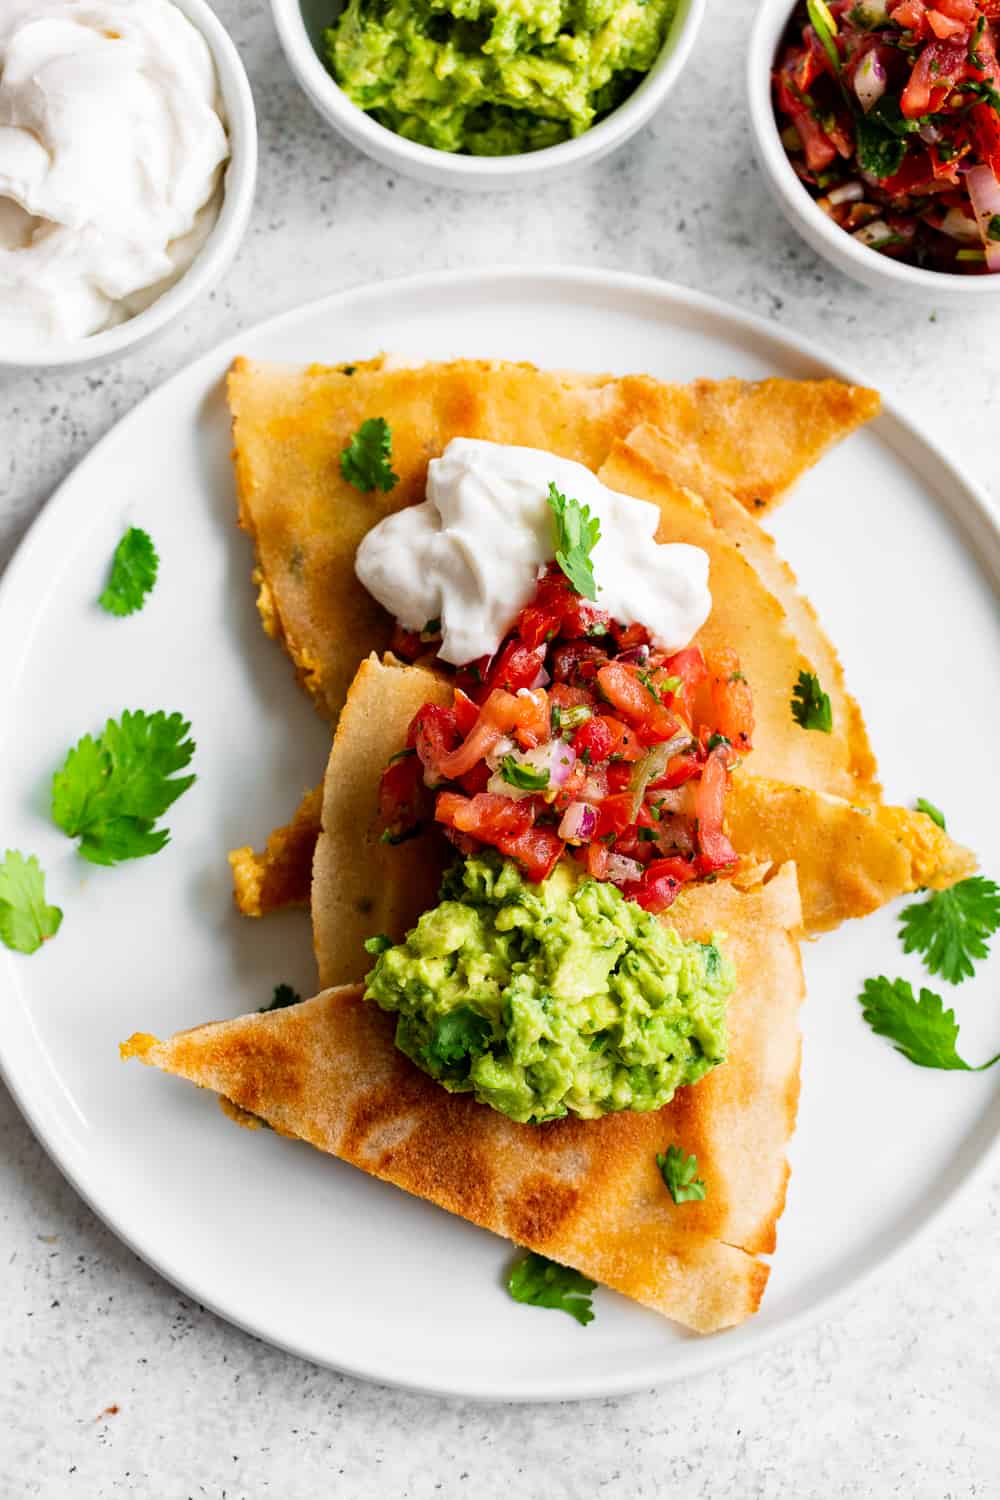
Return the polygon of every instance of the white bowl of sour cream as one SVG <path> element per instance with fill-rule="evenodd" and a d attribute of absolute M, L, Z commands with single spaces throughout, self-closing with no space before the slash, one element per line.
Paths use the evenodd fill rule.
<path fill-rule="evenodd" d="M 134 349 L 155 335 L 222 277 L 239 247 L 252 209 L 257 159 L 256 121 L 248 79 L 235 47 L 205 0 L 1 0 L 0 25 L 0 369 L 65 368 L 89 365 Z"/>

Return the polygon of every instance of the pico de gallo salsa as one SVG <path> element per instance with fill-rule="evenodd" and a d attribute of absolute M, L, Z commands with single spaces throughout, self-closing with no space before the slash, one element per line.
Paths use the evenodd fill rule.
<path fill-rule="evenodd" d="M 451 707 L 426 703 L 411 720 L 406 747 L 385 767 L 380 786 L 380 813 L 386 841 L 402 841 L 436 821 L 461 851 L 470 855 L 488 844 L 515 861 L 532 882 L 544 880 L 567 849 L 597 879 L 610 881 L 651 913 L 666 910 L 684 883 L 734 869 L 738 857 L 722 826 L 730 768 L 752 748 L 752 694 L 732 650 L 707 655 L 694 646 L 669 654 L 655 648 L 642 625 L 623 626 L 577 593 L 553 563 L 494 655 L 457 670 Z M 392 650 L 411 662 L 427 652 L 432 628 L 418 635 L 397 629 Z"/>
<path fill-rule="evenodd" d="M 996 50 L 1000 0 L 815 0 L 796 7 L 773 76 L 775 108 L 783 143 L 795 171 L 823 211 L 858 242 L 892 258 L 929 269 L 973 275 L 1000 271 L 1000 69 Z"/>

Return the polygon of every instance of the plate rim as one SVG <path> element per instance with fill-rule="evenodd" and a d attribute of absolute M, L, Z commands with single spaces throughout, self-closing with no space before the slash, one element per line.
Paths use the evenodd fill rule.
<path fill-rule="evenodd" d="M 500 1380 L 482 1381 L 471 1391 L 452 1377 L 402 1378 L 378 1362 L 335 1359 L 282 1336 L 265 1318 L 253 1323 L 226 1308 L 218 1297 L 199 1288 L 196 1277 L 175 1270 L 156 1248 L 156 1230 L 149 1245 L 140 1245 L 113 1209 L 105 1210 L 70 1148 L 62 1156 L 35 1103 L 20 1089 L 7 1059 L 4 1034 L 0 1033 L 0 1074 L 17 1107 L 50 1161 L 100 1220 L 128 1249 L 172 1286 L 239 1330 L 308 1362 L 387 1387 L 442 1397 L 511 1403 L 601 1399 L 664 1385 L 678 1378 L 697 1377 L 757 1354 L 815 1325 L 920 1246 L 925 1237 L 955 1215 L 964 1198 L 1000 1159 L 1000 1125 L 959 1179 L 920 1218 L 845 1283 L 831 1288 L 805 1307 L 741 1344 L 717 1336 L 693 1345 L 683 1363 L 672 1370 L 654 1357 L 615 1374 L 575 1377 L 569 1369 L 558 1386 L 546 1375 L 519 1381 L 517 1390 Z M 34 557 L 58 531 L 80 473 L 103 459 L 104 452 L 120 440 L 150 401 L 188 380 L 195 371 L 208 375 L 243 347 L 314 316 L 327 318 L 346 304 L 395 295 L 434 295 L 446 288 L 481 285 L 483 295 L 500 285 L 550 283 L 559 303 L 581 290 L 631 294 L 657 304 L 658 311 L 689 310 L 734 328 L 815 368 L 818 378 L 836 378 L 855 385 L 871 385 L 853 366 L 843 364 L 810 341 L 722 299 L 657 277 L 594 267 L 576 267 L 547 263 L 534 267 L 502 265 L 425 272 L 354 285 L 295 306 L 223 338 L 149 391 L 107 431 L 64 477 L 22 537 L 0 578 L 0 634 Z M 959 530 L 964 548 L 987 578 L 1000 570 L 1000 506 L 935 439 L 917 428 L 893 401 L 884 398 L 874 424 L 895 425 L 963 498 L 961 510 L 953 509 L 929 482 L 931 503 Z M 993 559 L 972 544 L 979 538 L 986 540 Z"/>

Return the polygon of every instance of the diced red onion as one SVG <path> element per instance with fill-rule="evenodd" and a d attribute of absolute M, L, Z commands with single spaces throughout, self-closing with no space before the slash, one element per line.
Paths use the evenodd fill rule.
<path fill-rule="evenodd" d="M 490 769 L 496 771 L 506 755 L 518 752 L 519 748 L 516 741 L 508 736 L 504 736 L 485 754 L 484 758 Z"/>
<path fill-rule="evenodd" d="M 551 681 L 550 675 L 544 666 L 540 666 L 536 675 L 530 685 L 530 689 L 532 690 L 547 686 Z"/>
<path fill-rule="evenodd" d="M 1000 242 L 989 238 L 988 227 L 992 218 L 1000 213 L 1000 183 L 990 165 L 983 164 L 972 168 L 965 175 L 965 180 L 976 217 L 982 242 L 985 249 L 987 266 L 990 271 L 1000 271 Z"/>
<path fill-rule="evenodd" d="M 939 227 L 940 232 L 960 242 L 979 244 L 981 238 L 977 220 L 968 214 L 961 208 L 950 208 L 946 214 Z"/>
<path fill-rule="evenodd" d="M 892 232 L 884 220 L 878 219 L 862 227 L 853 233 L 852 237 L 860 243 L 869 246 L 876 245 L 892 237 Z"/>
<path fill-rule="evenodd" d="M 827 196 L 827 201 L 833 206 L 849 202 L 861 201 L 864 197 L 864 185 L 857 181 L 850 181 L 832 189 Z"/>
<path fill-rule="evenodd" d="M 608 857 L 607 868 L 607 878 L 618 887 L 640 879 L 643 873 L 643 865 L 638 861 L 612 852 Z"/>
<path fill-rule="evenodd" d="M 600 802 L 608 795 L 608 787 L 607 774 L 603 767 L 597 767 L 589 772 L 580 790 L 580 794 L 582 798 L 589 801 Z"/>
<path fill-rule="evenodd" d="M 573 801 L 567 808 L 560 822 L 558 830 L 559 837 L 569 842 L 583 842 L 588 840 L 595 834 L 598 823 L 598 813 L 594 807 L 584 801 Z"/>
<path fill-rule="evenodd" d="M 629 649 L 617 655 L 616 660 L 623 664 L 632 664 L 643 665 L 649 660 L 650 650 L 649 645 L 640 645 Z"/>
<path fill-rule="evenodd" d="M 566 781 L 576 762 L 576 754 L 571 745 L 559 738 L 555 738 L 540 746 L 526 751 L 516 749 L 508 752 L 517 764 L 535 771 L 548 771 L 547 787 L 538 789 L 522 788 L 512 785 L 504 779 L 501 771 L 495 770 L 486 789 L 517 800 L 527 796 L 557 791 Z"/>
<path fill-rule="evenodd" d="M 855 71 L 853 81 L 854 90 L 865 113 L 868 113 L 884 94 L 887 86 L 887 75 L 884 67 L 875 51 L 868 51 Z"/>
<path fill-rule="evenodd" d="M 937 126 L 930 122 L 926 122 L 920 126 L 918 132 L 921 139 L 926 145 L 936 145 L 942 138 L 942 132 Z"/>

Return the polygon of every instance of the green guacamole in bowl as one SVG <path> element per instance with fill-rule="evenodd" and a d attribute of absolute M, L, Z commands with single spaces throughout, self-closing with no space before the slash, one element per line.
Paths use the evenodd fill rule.
<path fill-rule="evenodd" d="M 654 65 L 675 17 L 678 0 L 349 0 L 324 36 L 326 58 L 332 74 L 348 98 L 384 126 L 409 140 L 444 151 L 483 156 L 503 156 L 535 151 L 579 135 L 623 102 Z"/>
<path fill-rule="evenodd" d="M 736 982 L 732 965 L 714 938 L 710 944 L 688 941 L 605 882 L 579 877 L 572 863 L 563 861 L 541 885 L 526 882 L 511 861 L 485 855 L 461 859 L 445 877 L 439 905 L 424 914 L 402 944 L 372 938 L 367 947 L 379 956 L 367 980 L 366 999 L 397 1015 L 396 1044 L 415 1064 L 451 1091 L 466 1092 L 517 1121 L 538 1123 L 571 1114 L 588 1119 L 619 1110 L 648 1111 L 668 1103 L 678 1087 L 696 1082 L 726 1058 L 726 1002 Z"/>

